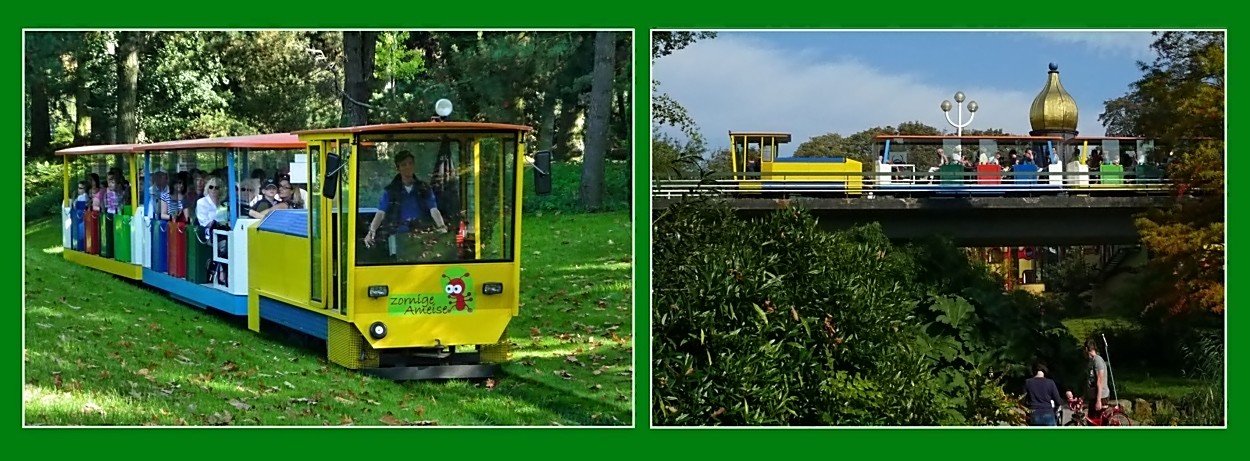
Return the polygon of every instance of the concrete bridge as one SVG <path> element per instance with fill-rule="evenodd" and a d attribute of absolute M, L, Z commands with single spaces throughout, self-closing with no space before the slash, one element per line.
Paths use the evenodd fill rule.
<path fill-rule="evenodd" d="M 1059 246 L 1132 244 L 1140 242 L 1134 222 L 1138 214 L 1153 208 L 1168 206 L 1174 199 L 1167 196 L 1095 196 L 1063 195 L 1032 197 L 943 197 L 909 198 L 878 195 L 872 198 L 822 198 L 794 197 L 789 199 L 720 197 L 651 197 L 654 214 L 681 200 L 708 200 L 734 208 L 742 216 L 757 216 L 779 209 L 800 207 L 813 213 L 824 228 L 837 229 L 878 222 L 891 239 L 906 240 L 936 234 L 946 235 L 958 245 L 968 247 L 1003 246 Z"/>

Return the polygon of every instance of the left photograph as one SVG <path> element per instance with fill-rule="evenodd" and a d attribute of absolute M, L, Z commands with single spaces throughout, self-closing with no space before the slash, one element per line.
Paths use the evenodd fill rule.
<path fill-rule="evenodd" d="M 622 30 L 323 30 L 24 30 L 24 210 L 23 419 L 28 426 L 633 426 L 634 376 L 632 201 L 634 31 Z"/>

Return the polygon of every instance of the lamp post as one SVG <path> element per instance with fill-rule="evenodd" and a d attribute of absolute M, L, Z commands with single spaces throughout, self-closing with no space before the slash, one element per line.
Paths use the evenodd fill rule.
<path fill-rule="evenodd" d="M 950 118 L 950 112 L 953 104 L 948 100 L 944 100 L 941 104 L 941 108 L 944 113 L 949 124 L 957 129 L 957 136 L 962 136 L 962 129 L 970 124 L 974 118 L 975 114 L 979 107 L 975 101 L 968 101 L 967 108 L 970 115 L 967 122 L 963 122 L 963 103 L 965 99 L 965 94 L 961 91 L 957 91 L 954 96 L 955 101 L 958 106 L 957 116 L 958 124 Z"/>

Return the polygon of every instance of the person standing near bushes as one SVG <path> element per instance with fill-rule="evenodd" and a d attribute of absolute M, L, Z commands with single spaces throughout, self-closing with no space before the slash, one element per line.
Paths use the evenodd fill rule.
<path fill-rule="evenodd" d="M 1059 392 L 1057 386 L 1054 381 L 1046 376 L 1047 370 L 1043 364 L 1037 363 L 1033 368 L 1035 376 L 1027 379 L 1024 386 L 1029 413 L 1029 426 L 1058 426 L 1057 414 L 1059 406 L 1065 401 Z"/>

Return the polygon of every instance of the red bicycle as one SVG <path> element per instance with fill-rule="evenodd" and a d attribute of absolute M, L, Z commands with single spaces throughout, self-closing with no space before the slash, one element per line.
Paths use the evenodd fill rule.
<path fill-rule="evenodd" d="M 1063 425 L 1066 426 L 1132 426 L 1133 422 L 1124 410 L 1122 406 L 1118 404 L 1105 406 L 1100 414 L 1090 414 L 1095 412 L 1080 411 L 1073 414 L 1072 418 Z"/>

